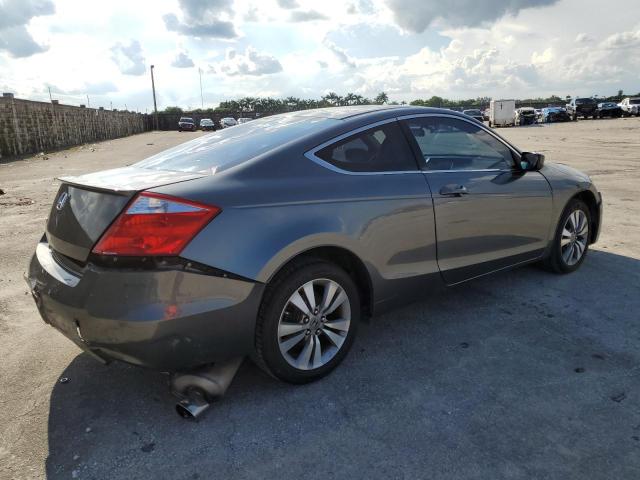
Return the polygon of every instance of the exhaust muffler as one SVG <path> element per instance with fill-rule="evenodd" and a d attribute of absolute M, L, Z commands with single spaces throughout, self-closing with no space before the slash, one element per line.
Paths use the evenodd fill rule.
<path fill-rule="evenodd" d="M 176 405 L 176 412 L 184 418 L 197 419 L 209 407 L 211 402 L 223 396 L 231 383 L 243 360 L 243 356 L 224 362 L 218 363 L 187 372 L 180 372 L 173 375 L 171 379 L 171 391 L 181 399 Z"/>

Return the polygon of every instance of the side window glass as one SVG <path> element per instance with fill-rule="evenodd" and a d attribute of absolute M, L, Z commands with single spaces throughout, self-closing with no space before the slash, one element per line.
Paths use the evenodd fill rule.
<path fill-rule="evenodd" d="M 341 169 L 356 172 L 372 172 L 416 170 L 416 164 L 410 148 L 397 122 L 391 122 L 356 134 L 326 147 L 316 152 L 315 155 L 325 161 Z"/>
<path fill-rule="evenodd" d="M 513 164 L 513 157 L 510 149 L 504 144 L 480 127 L 469 122 L 453 118 L 443 117 L 421 117 L 405 121 L 418 146 L 424 160 L 421 166 L 424 170 L 465 170 L 510 169 Z"/>

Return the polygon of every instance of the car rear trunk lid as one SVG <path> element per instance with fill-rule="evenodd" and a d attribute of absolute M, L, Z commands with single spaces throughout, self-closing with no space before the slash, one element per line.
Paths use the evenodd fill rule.
<path fill-rule="evenodd" d="M 51 248 L 58 253 L 80 262 L 86 261 L 93 246 L 107 228 L 115 219 L 137 192 L 164 185 L 200 178 L 205 175 L 196 173 L 152 170 L 133 167 L 127 167 L 80 176 L 59 178 L 63 182 L 53 203 L 47 223 L 46 236 Z"/>

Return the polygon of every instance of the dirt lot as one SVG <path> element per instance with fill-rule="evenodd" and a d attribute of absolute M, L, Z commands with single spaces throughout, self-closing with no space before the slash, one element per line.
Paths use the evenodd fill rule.
<path fill-rule="evenodd" d="M 373 320 L 361 328 L 357 342 L 342 368 L 321 382 L 301 387 L 279 384 L 245 362 L 224 400 L 213 407 L 199 423 L 187 423 L 176 415 L 162 375 L 119 364 L 101 366 L 40 320 L 21 275 L 40 235 L 57 187 L 53 177 L 125 165 L 199 134 L 150 133 L 0 165 L 0 264 L 0 478 L 157 478 L 180 479 L 213 478 L 459 478 L 556 478 L 561 479 L 640 478 L 640 219 L 637 207 L 640 178 L 640 118 L 630 118 L 504 129 L 499 131 L 522 148 L 545 152 L 548 160 L 564 162 L 588 172 L 604 194 L 605 212 L 602 236 L 579 272 L 569 276 L 555 276 L 530 266 L 430 295 L 425 301 Z"/>

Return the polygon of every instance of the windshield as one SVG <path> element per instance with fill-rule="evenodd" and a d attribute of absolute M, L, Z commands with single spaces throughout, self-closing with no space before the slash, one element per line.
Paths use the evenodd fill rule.
<path fill-rule="evenodd" d="M 633 98 L 629 100 L 629 103 L 635 105 L 640 105 L 640 98 Z"/>
<path fill-rule="evenodd" d="M 194 123 L 193 118 L 183 117 L 178 121 L 183 122 L 190 123 Z"/>
<path fill-rule="evenodd" d="M 472 115 L 477 115 L 477 116 L 481 115 L 481 114 L 480 110 L 475 109 L 472 109 L 468 110 L 464 110 L 463 113 L 469 115 L 474 116 Z"/>
<path fill-rule="evenodd" d="M 213 174 L 217 171 L 239 164 L 306 135 L 312 134 L 340 123 L 337 119 L 295 116 L 284 114 L 251 121 L 232 128 L 220 130 L 174 147 L 135 164 L 139 168 Z"/>
<path fill-rule="evenodd" d="M 578 105 L 585 104 L 590 104 L 594 103 L 594 100 L 590 98 L 578 98 L 580 99 L 576 99 L 575 103 Z"/>

